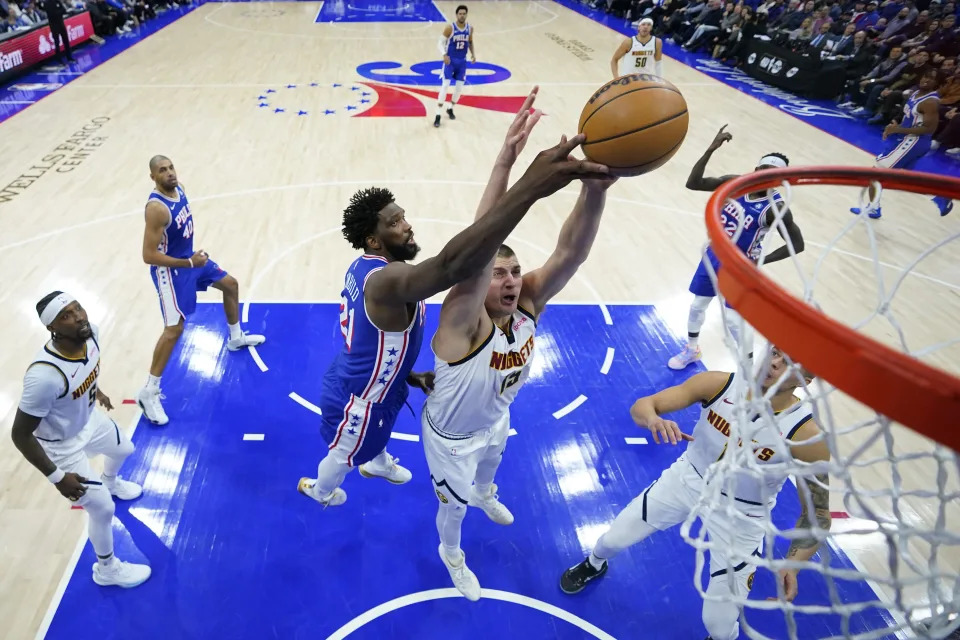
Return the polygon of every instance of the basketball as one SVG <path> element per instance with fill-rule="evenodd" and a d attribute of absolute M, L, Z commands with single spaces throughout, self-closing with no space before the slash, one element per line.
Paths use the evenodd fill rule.
<path fill-rule="evenodd" d="M 578 131 L 587 137 L 581 148 L 588 159 L 608 166 L 613 174 L 620 176 L 635 176 L 649 172 L 665 164 L 680 148 L 688 129 L 688 113 L 686 101 L 680 91 L 671 83 L 657 76 L 646 74 L 629 74 L 606 83 L 593 94 L 584 107 L 580 117 Z"/>

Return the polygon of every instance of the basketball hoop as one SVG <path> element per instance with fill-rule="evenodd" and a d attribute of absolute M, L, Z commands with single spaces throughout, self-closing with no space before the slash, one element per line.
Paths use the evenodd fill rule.
<path fill-rule="evenodd" d="M 722 265 L 718 275 L 719 290 L 730 305 L 761 334 L 831 384 L 884 415 L 960 452 L 960 428 L 954 428 L 960 412 L 960 378 L 926 365 L 910 355 L 898 352 L 840 323 L 787 292 L 762 273 L 732 241 L 721 224 L 720 212 L 726 201 L 748 193 L 778 188 L 785 183 L 793 185 L 841 185 L 866 187 L 875 182 L 889 189 L 960 198 L 960 180 L 910 171 L 840 167 L 802 167 L 760 171 L 743 175 L 720 186 L 712 195 L 707 206 L 706 224 L 712 247 Z"/>
<path fill-rule="evenodd" d="M 737 604 L 742 626 L 750 638 L 944 638 L 960 628 L 960 432 L 960 360 L 952 350 L 960 346 L 960 300 L 953 291 L 931 293 L 931 281 L 956 286 L 918 271 L 918 265 L 955 273 L 960 232 L 941 233 L 935 207 L 911 194 L 938 195 L 960 200 L 960 180 L 908 171 L 827 166 L 764 170 L 740 176 L 720 186 L 708 201 L 706 221 L 711 247 L 721 265 L 715 271 L 705 262 L 722 298 L 728 345 L 737 362 L 736 400 L 728 441 L 737 443 L 706 470 L 701 500 L 682 526 L 681 534 L 697 551 L 696 587 L 705 600 Z M 783 270 L 754 263 L 735 243 L 749 221 L 735 199 L 746 194 L 766 192 L 775 219 L 773 229 L 783 230 L 783 215 L 807 190 L 827 194 L 816 201 L 836 209 L 836 218 L 827 221 L 841 230 L 821 249 L 789 254 L 801 286 L 791 283 Z M 830 462 L 807 464 L 784 454 L 794 445 L 785 441 L 777 465 L 760 465 L 750 443 L 760 425 L 778 424 L 760 382 L 773 346 L 787 357 L 794 372 L 806 369 L 817 377 L 801 389 L 830 452 Z M 778 525 L 773 511 L 780 489 L 771 489 L 757 505 L 763 513 L 744 516 L 743 505 L 735 503 L 737 481 L 762 482 L 771 476 L 796 478 L 801 503 L 813 514 L 811 483 L 830 490 L 833 508 L 845 509 L 831 527 Z M 721 550 L 731 572 L 798 570 L 808 598 L 787 602 L 780 585 L 752 597 L 738 588 L 708 594 L 701 583 L 705 552 Z M 730 550 L 717 548 L 706 531 L 717 516 L 762 529 L 763 550 L 747 557 L 727 557 Z M 876 222 L 846 212 L 859 195 L 862 210 L 870 186 L 886 200 L 884 220 Z M 917 238 L 883 237 L 900 214 L 909 215 L 931 239 L 918 249 Z M 785 558 L 785 544 L 798 539 L 819 541 L 819 554 L 807 562 Z M 843 243 L 857 241 L 858 233 L 865 237 L 870 257 L 842 249 Z M 899 256 L 885 261 L 878 255 L 890 246 Z M 801 228 L 805 220 L 802 203 L 794 213 Z M 846 200 L 833 193 L 846 187 L 854 193 Z M 850 548 L 863 554 L 846 561 Z M 814 478 L 830 476 L 829 487 Z M 933 315 L 938 302 L 945 310 Z M 899 204 L 907 211 L 890 211 Z M 783 202 L 772 199 L 778 190 Z"/>

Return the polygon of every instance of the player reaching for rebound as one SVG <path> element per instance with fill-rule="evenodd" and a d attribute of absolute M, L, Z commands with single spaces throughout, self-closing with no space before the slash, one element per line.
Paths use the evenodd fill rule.
<path fill-rule="evenodd" d="M 884 129 L 883 138 L 887 143 L 886 151 L 876 158 L 875 166 L 882 168 L 910 170 L 925 155 L 930 152 L 933 135 L 938 128 L 940 99 L 937 89 L 938 81 L 938 71 L 934 68 L 923 73 L 915 90 L 907 95 L 903 110 L 903 116 L 900 123 L 893 122 Z M 863 208 L 854 207 L 849 210 L 855 214 L 866 213 L 870 218 L 877 219 L 881 217 L 880 194 L 872 182 L 869 187 L 870 202 Z M 936 196 L 932 198 L 939 210 L 941 217 L 947 215 L 953 209 L 953 200 L 944 196 Z"/>
<path fill-rule="evenodd" d="M 673 527 L 686 519 L 698 503 L 704 487 L 703 477 L 709 466 L 725 454 L 728 446 L 739 446 L 729 441 L 730 424 L 734 422 L 737 402 L 732 373 L 709 371 L 694 375 L 684 383 L 637 400 L 629 411 L 637 425 L 650 429 L 655 443 L 690 441 L 686 451 L 619 514 L 584 561 L 562 573 L 560 588 L 569 595 L 580 592 L 588 583 L 606 574 L 610 558 L 653 534 Z M 710 580 L 705 594 L 719 597 L 732 592 L 744 597 L 752 584 L 753 570 L 749 558 L 760 549 L 766 532 L 758 521 L 765 520 L 788 476 L 782 470 L 787 457 L 806 463 L 829 462 L 830 452 L 813 417 L 811 406 L 794 395 L 794 390 L 814 377 L 809 372 L 792 370 L 779 350 L 773 349 L 762 387 L 764 394 L 774 388 L 768 404 L 775 416 L 775 424 L 761 423 L 751 440 L 762 474 L 738 473 L 734 482 L 736 507 L 745 517 L 729 516 L 721 507 L 711 512 L 704 525 L 711 540 Z M 828 474 L 819 474 L 814 483 L 798 477 L 809 489 L 816 525 L 811 518 L 808 501 L 798 483 L 802 512 L 795 528 L 830 530 Z M 739 637 L 739 607 L 734 603 L 703 599 L 702 619 L 712 640 L 734 640 Z M 812 533 L 794 539 L 785 558 L 801 562 L 811 559 L 819 547 L 819 539 Z M 691 436 L 683 434 L 676 423 L 661 417 L 700 402 L 701 413 Z M 778 572 L 786 600 L 791 601 L 797 596 L 797 569 L 784 569 Z"/>
<path fill-rule="evenodd" d="M 450 106 L 446 109 L 449 119 L 455 119 L 453 108 L 457 103 L 466 79 L 467 62 L 466 57 L 469 49 L 470 62 L 476 62 L 474 49 L 473 36 L 474 32 L 473 27 L 466 22 L 468 10 L 465 5 L 459 5 L 456 10 L 456 22 L 446 25 L 438 44 L 440 51 L 443 56 L 442 81 L 441 89 L 438 96 L 438 107 L 434 122 L 434 127 L 440 127 L 441 117 L 451 79 L 455 81 L 455 86 Z"/>
<path fill-rule="evenodd" d="M 510 428 L 510 406 L 530 373 L 538 320 L 550 299 L 562 290 L 588 256 L 597 233 L 606 198 L 606 191 L 616 178 L 605 177 L 598 179 L 584 179 L 577 203 L 561 229 L 556 248 L 543 266 L 524 275 L 513 251 L 504 245 L 480 272 L 454 286 L 443 301 L 438 329 L 431 343 L 435 356 L 435 387 L 426 400 L 421 416 L 424 448 L 436 496 L 439 500 L 436 524 L 440 539 L 439 554 L 457 589 L 469 600 L 479 600 L 481 589 L 476 575 L 467 567 L 460 545 L 462 524 L 468 505 L 481 508 L 492 521 L 508 526 L 515 518 L 498 499 L 494 477 L 501 461 Z M 488 188 L 503 192 L 509 179 L 509 166 L 495 173 Z M 495 212 L 482 202 L 477 213 L 480 224 Z"/>
<path fill-rule="evenodd" d="M 120 466 L 134 450 L 134 444 L 119 429 L 114 421 L 96 407 L 97 401 L 109 411 L 113 408 L 110 400 L 99 388 L 100 362 L 99 332 L 96 326 L 90 324 L 86 312 L 74 297 L 56 290 L 39 301 L 36 306 L 41 321 L 51 334 L 51 338 L 37 354 L 25 374 L 23 391 L 12 429 L 12 440 L 27 461 L 35 467 L 67 498 L 83 508 L 88 517 L 88 536 L 98 559 L 93 568 L 93 581 L 102 586 L 136 587 L 150 577 L 150 566 L 121 562 L 114 554 L 112 524 L 115 508 L 112 496 L 122 500 L 134 500 L 142 494 L 141 486 L 118 477 Z M 105 455 L 102 475 L 98 477 L 92 470 L 88 456 Z"/>
<path fill-rule="evenodd" d="M 321 400 L 322 434 L 330 447 L 318 467 L 318 479 L 301 478 L 297 490 L 328 507 L 345 503 L 346 493 L 339 487 L 349 471 L 358 466 L 365 477 L 383 477 L 396 485 L 407 482 L 413 476 L 385 451 L 397 415 L 409 394 L 405 382 L 429 391 L 433 382 L 432 374 L 410 375 L 421 345 L 424 328 L 425 299 L 477 274 L 492 260 L 503 240 L 509 235 L 536 200 L 548 196 L 575 179 L 606 175 L 606 167 L 568 156 L 584 139 L 582 135 L 540 153 L 516 184 L 500 198 L 503 175 L 508 172 L 540 113 L 530 111 L 538 89 L 533 89 L 510 127 L 480 205 L 491 208 L 488 214 L 451 239 L 439 254 L 415 265 L 407 264 L 420 251 L 404 212 L 387 189 L 373 188 L 357 192 L 343 215 L 343 235 L 354 248 L 365 251 L 348 269 L 342 294 L 340 318 L 344 344 L 325 375 Z"/>
<path fill-rule="evenodd" d="M 645 18 L 639 21 L 637 35 L 629 39 L 624 40 L 614 53 L 611 62 L 611 69 L 614 79 L 626 75 L 634 73 L 645 73 L 663 77 L 662 66 L 662 40 L 652 35 L 653 19 Z"/>
<path fill-rule="evenodd" d="M 735 240 L 738 248 L 754 262 L 760 261 L 763 240 L 777 219 L 779 209 L 787 206 L 780 194 L 775 192 L 771 196 L 764 191 L 744 195 L 731 202 L 726 202 L 720 216 L 726 231 Z M 716 294 L 706 263 L 708 259 L 716 273 L 720 270 L 720 262 L 709 246 L 690 283 L 689 290 L 694 296 L 688 318 L 688 340 L 682 352 L 669 359 L 668 366 L 677 371 L 700 359 L 702 355 L 698 342 L 699 334 L 706 317 L 706 311 Z M 714 178 L 705 178 L 703 174 L 713 153 L 732 138 L 723 125 L 704 154 L 693 167 L 685 186 L 692 190 L 712 192 L 724 183 L 739 176 L 730 174 Z M 797 254 L 804 250 L 804 238 L 789 209 L 784 209 L 782 216 L 782 227 L 777 226 L 777 230 Z M 755 171 L 787 167 L 788 158 L 779 153 L 769 153 L 758 161 Z M 791 255 L 789 245 L 784 245 L 769 253 L 762 261 L 767 264 L 785 259 Z M 735 339 L 739 339 L 737 314 L 727 311 L 727 325 Z M 739 224 L 743 214 L 742 229 Z"/>
<path fill-rule="evenodd" d="M 197 292 L 212 287 L 223 291 L 223 305 L 229 329 L 228 349 L 234 351 L 263 343 L 265 338 L 260 335 L 247 334 L 241 330 L 239 316 L 239 286 L 237 280 L 222 269 L 202 250 L 194 251 L 194 223 L 185 191 L 179 183 L 174 166 L 168 158 L 158 155 L 149 161 L 150 175 L 156 185 L 148 199 L 145 210 L 146 221 L 142 251 L 143 261 L 150 266 L 150 273 L 158 293 L 165 328 L 155 347 L 147 383 L 137 396 L 137 401 L 148 421 L 160 425 L 167 424 L 169 420 L 161 404 L 160 380 L 171 354 L 183 331 L 185 318 L 195 312 Z"/>

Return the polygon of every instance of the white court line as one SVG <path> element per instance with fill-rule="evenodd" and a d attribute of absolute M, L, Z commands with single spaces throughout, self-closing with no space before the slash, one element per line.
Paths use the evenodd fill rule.
<path fill-rule="evenodd" d="M 254 434 L 243 434 L 243 441 L 263 441 L 265 438 L 265 434 Z"/>
<path fill-rule="evenodd" d="M 74 573 L 87 540 L 87 530 L 83 527 L 74 550 L 55 591 L 42 621 L 35 636 L 36 640 L 43 640 L 50 626 L 70 580 Z M 128 435 L 132 439 L 143 412 L 138 406 L 135 412 L 134 417 L 128 431 Z"/>
<path fill-rule="evenodd" d="M 609 371 L 613 361 L 615 350 L 613 347 L 607 347 L 607 350 L 605 358 L 600 370 L 601 374 L 606 375 Z"/>
<path fill-rule="evenodd" d="M 642 437 L 624 437 L 626 444 L 633 445 L 644 445 L 648 444 L 647 438 Z"/>
<path fill-rule="evenodd" d="M 420 439 L 418 435 L 395 432 L 392 432 L 390 437 L 394 439 L 415 442 L 419 442 Z"/>
<path fill-rule="evenodd" d="M 96 89 L 165 89 L 178 88 L 201 89 L 232 89 L 269 88 L 275 86 L 284 87 L 289 84 L 308 84 L 314 82 L 322 84 L 328 84 L 334 82 L 344 82 L 343 77 L 335 80 L 304 79 L 299 81 L 289 80 L 270 82 L 248 83 L 206 83 L 186 84 L 182 83 L 168 84 L 98 84 L 84 83 L 77 88 Z M 536 84 L 541 87 L 580 87 L 585 86 L 596 87 L 596 82 L 508 82 L 495 83 L 494 87 L 523 87 L 527 89 Z M 408 86 L 419 89 L 439 89 L 439 87 L 428 85 L 399 85 L 395 83 L 367 78 L 361 78 L 352 82 L 368 82 L 403 87 Z M 678 87 L 703 86 L 713 86 L 718 83 L 697 83 L 671 82 Z M 486 85 L 471 85 L 468 81 L 466 86 L 478 87 Z"/>
<path fill-rule="evenodd" d="M 262 372 L 267 372 L 268 368 L 259 355 L 258 351 L 256 350 L 256 346 L 249 346 L 248 349 L 251 355 L 255 362 Z M 246 319 L 243 320 L 246 321 Z"/>
<path fill-rule="evenodd" d="M 510 428 L 508 432 L 508 436 L 512 436 L 517 435 L 517 431 L 515 429 L 511 428 Z"/>
<path fill-rule="evenodd" d="M 326 640 L 344 640 L 355 631 L 380 617 L 407 606 L 423 602 L 448 598 L 462 598 L 462 594 L 454 588 L 443 588 L 404 595 L 377 606 L 356 617 L 330 635 Z M 590 634 L 600 640 L 616 640 L 614 637 L 588 622 L 569 612 L 548 603 L 510 592 L 486 588 L 482 590 L 481 597 L 488 600 L 497 600 L 513 603 L 546 613 L 562 620 Z"/>
<path fill-rule="evenodd" d="M 318 23 L 322 24 L 319 19 L 324 5 L 325 4 L 324 2 L 320 2 L 317 13 L 314 19 L 314 23 L 316 24 Z"/>
<path fill-rule="evenodd" d="M 302 406 L 318 415 L 322 415 L 321 409 L 312 403 L 303 398 L 295 392 L 291 392 L 289 395 L 290 398 Z"/>
<path fill-rule="evenodd" d="M 580 396 L 561 409 L 553 413 L 554 419 L 559 419 L 569 414 L 585 402 L 588 398 L 584 395 L 581 394 Z"/>
<path fill-rule="evenodd" d="M 5 100 L 0 100 L 0 104 L 33 104 L 37 101 L 33 101 L 27 100 L 27 101 Z"/>

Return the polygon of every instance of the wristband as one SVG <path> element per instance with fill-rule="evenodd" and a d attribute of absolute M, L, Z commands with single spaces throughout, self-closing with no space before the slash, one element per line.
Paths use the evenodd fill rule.
<path fill-rule="evenodd" d="M 65 476 L 65 472 L 58 467 L 55 471 L 45 477 L 53 484 L 56 484 L 63 480 Z"/>
<path fill-rule="evenodd" d="M 194 265 L 192 261 L 192 257 L 188 258 L 187 258 L 190 265 L 190 268 L 194 268 Z"/>

